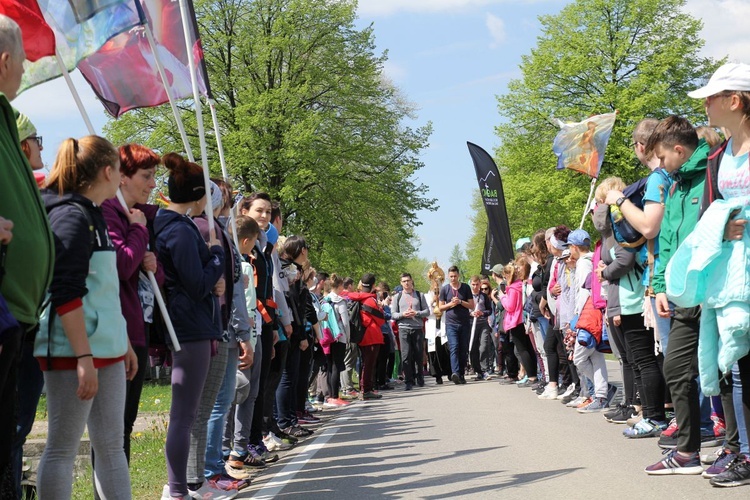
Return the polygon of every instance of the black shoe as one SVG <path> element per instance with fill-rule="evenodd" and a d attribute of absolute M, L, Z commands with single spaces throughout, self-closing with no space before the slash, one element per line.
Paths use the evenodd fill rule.
<path fill-rule="evenodd" d="M 413 386 L 412 384 L 408 383 L 406 383 L 404 389 L 405 391 L 409 391 L 412 390 Z"/>
<path fill-rule="evenodd" d="M 750 484 L 750 462 L 747 456 L 744 460 L 740 459 L 738 460 L 726 470 L 717 475 L 710 480 L 711 485 L 719 487 L 732 487 Z"/>
<path fill-rule="evenodd" d="M 460 377 L 460 384 L 462 384 L 462 385 L 467 383 L 465 378 L 462 374 Z"/>
<path fill-rule="evenodd" d="M 610 421 L 611 423 L 620 424 L 626 424 L 628 420 L 635 417 L 638 413 L 633 406 L 626 406 L 622 405 L 619 413 L 613 416 Z"/>
<path fill-rule="evenodd" d="M 571 401 L 579 397 L 580 395 L 580 391 L 576 390 L 577 391 L 574 391 L 569 395 L 563 398 L 560 402 L 565 405 Z"/>
<path fill-rule="evenodd" d="M 419 387 L 424 387 L 425 384 L 423 375 L 418 375 L 417 378 L 416 382 Z"/>
<path fill-rule="evenodd" d="M 384 384 L 379 386 L 379 390 L 393 390 L 394 388 L 394 387 L 388 384 Z"/>
<path fill-rule="evenodd" d="M 535 392 L 537 395 L 541 395 L 545 391 L 546 387 L 546 384 L 538 387 L 535 391 Z"/>
<path fill-rule="evenodd" d="M 452 380 L 454 384 L 458 385 L 461 383 L 461 379 L 459 375 L 457 373 L 453 373 L 451 376 L 451 380 Z"/>
<path fill-rule="evenodd" d="M 436 384 L 438 385 L 442 385 L 443 383 L 442 377 L 437 377 L 436 380 Z"/>
<path fill-rule="evenodd" d="M 603 416 L 607 421 L 613 423 L 613 419 L 623 414 L 624 414 L 625 408 L 623 404 L 619 404 L 614 408 L 604 413 Z"/>

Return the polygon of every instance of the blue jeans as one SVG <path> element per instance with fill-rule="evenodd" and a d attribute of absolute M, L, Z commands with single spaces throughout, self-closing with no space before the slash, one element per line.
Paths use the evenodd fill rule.
<path fill-rule="evenodd" d="M 736 362 L 732 368 L 732 375 L 733 385 L 732 394 L 734 405 L 734 410 L 736 415 L 737 425 L 739 433 L 740 447 L 740 452 L 747 456 L 750 455 L 750 449 L 748 431 L 744 417 L 742 394 L 743 389 L 740 377 L 740 372 L 738 364 Z M 750 390 L 750 388 L 745 388 L 746 390 Z"/>
<path fill-rule="evenodd" d="M 285 366 L 283 370 L 280 382 L 276 392 L 276 418 L 279 428 L 283 430 L 297 423 L 296 416 L 296 397 L 299 371 L 300 367 L 300 357 L 301 351 L 298 342 L 290 342 Z"/>
<path fill-rule="evenodd" d="M 17 392 L 23 396 L 18 398 L 18 417 L 15 436 L 12 448 L 12 461 L 13 471 L 18 498 L 21 497 L 20 483 L 22 479 L 23 447 L 25 441 L 33 426 L 37 407 L 44 385 L 44 377 L 37 360 L 33 355 L 34 344 L 24 340 L 22 344 L 17 383 Z"/>
<path fill-rule="evenodd" d="M 451 363 L 451 372 L 463 377 L 468 354 L 468 350 L 470 338 L 471 329 L 469 324 L 454 324 L 448 323 L 446 326 L 446 333 L 448 341 Z"/>
<path fill-rule="evenodd" d="M 223 434 L 228 412 L 234 399 L 236 383 L 236 373 L 238 362 L 239 348 L 228 348 L 228 358 L 222 383 L 207 424 L 207 438 L 204 474 L 207 479 L 224 472 L 224 463 L 222 447 Z"/>

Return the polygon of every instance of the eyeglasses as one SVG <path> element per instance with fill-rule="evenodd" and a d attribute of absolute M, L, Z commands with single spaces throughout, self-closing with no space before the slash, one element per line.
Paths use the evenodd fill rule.
<path fill-rule="evenodd" d="M 43 140 L 42 136 L 31 136 L 26 139 L 31 140 L 33 140 L 37 142 L 39 148 L 41 149 L 43 145 Z"/>
<path fill-rule="evenodd" d="M 481 287 L 481 291 L 489 291 L 489 288 L 487 287 Z"/>

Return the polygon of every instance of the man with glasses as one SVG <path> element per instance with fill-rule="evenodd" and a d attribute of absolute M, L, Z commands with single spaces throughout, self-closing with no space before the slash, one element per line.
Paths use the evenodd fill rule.
<path fill-rule="evenodd" d="M 405 391 L 411 390 L 416 382 L 420 387 L 424 386 L 423 368 L 422 363 L 424 352 L 424 324 L 423 319 L 429 316 L 429 307 L 423 295 L 414 289 L 412 276 L 408 273 L 402 273 L 400 282 L 403 290 L 396 295 L 391 306 L 392 319 L 397 322 L 398 327 L 402 361 L 405 380 Z"/>

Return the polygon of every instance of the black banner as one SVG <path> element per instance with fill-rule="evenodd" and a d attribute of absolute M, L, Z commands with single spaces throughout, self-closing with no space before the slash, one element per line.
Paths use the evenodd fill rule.
<path fill-rule="evenodd" d="M 480 191 L 488 218 L 488 226 L 483 255 L 482 269 L 486 274 L 496 264 L 505 264 L 513 260 L 514 254 L 502 184 L 495 162 L 485 150 L 470 142 L 466 142 L 474 164 Z"/>

